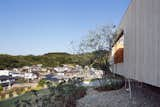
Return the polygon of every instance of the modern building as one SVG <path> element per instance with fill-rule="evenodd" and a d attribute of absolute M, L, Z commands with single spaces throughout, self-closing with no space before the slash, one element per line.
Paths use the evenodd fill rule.
<path fill-rule="evenodd" d="M 121 21 L 118 27 L 116 36 L 115 36 L 113 44 L 112 53 L 112 71 L 116 73 L 124 76 L 127 78 L 136 80 L 140 82 L 142 82 L 155 86 L 160 87 L 160 0 L 132 0 Z"/>

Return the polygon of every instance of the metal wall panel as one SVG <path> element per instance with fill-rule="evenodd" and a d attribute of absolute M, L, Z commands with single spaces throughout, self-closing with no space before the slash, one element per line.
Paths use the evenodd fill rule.
<path fill-rule="evenodd" d="M 143 43 L 144 43 L 142 35 L 143 35 L 143 23 L 144 23 L 143 16 L 144 16 L 142 11 L 143 5 L 142 0 L 140 0 L 138 4 L 136 1 L 136 11 L 135 9 L 136 16 L 140 15 L 138 16 L 140 17 L 136 17 L 136 35 L 135 33 L 136 37 L 136 78 L 135 76 L 136 80 L 143 81 L 143 74 L 142 76 L 143 69 L 144 59 L 143 59 L 144 57 L 143 56 L 144 52 L 143 54 L 144 50 Z M 142 23 L 142 24 L 139 25 L 139 23 Z"/>
<path fill-rule="evenodd" d="M 160 0 L 132 0 L 132 1 L 121 22 L 119 26 L 119 28 L 123 28 L 124 30 L 124 64 L 123 69 L 118 64 L 117 73 L 119 73 L 127 77 L 133 79 L 150 84 L 156 86 L 160 87 Z M 124 70 L 123 72 L 121 71 Z"/>
<path fill-rule="evenodd" d="M 124 74 L 124 63 L 117 63 L 119 64 L 115 64 L 111 66 L 112 69 L 114 73 L 122 75 Z"/>
<path fill-rule="evenodd" d="M 157 85 L 160 86 L 160 0 L 153 0 L 153 16 L 154 14 L 153 21 L 154 25 L 153 29 L 155 38 L 154 40 L 155 48 L 155 55 L 154 53 L 155 59 L 155 70 L 156 74 L 155 74 L 157 82 Z"/>

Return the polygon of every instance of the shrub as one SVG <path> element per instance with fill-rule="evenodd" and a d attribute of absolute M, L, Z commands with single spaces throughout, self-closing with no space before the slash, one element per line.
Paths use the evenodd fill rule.
<path fill-rule="evenodd" d="M 23 93 L 24 89 L 25 88 L 15 88 L 16 93 L 19 95 Z"/>
<path fill-rule="evenodd" d="M 0 93 L 1 99 L 5 99 L 6 93 Z"/>
<path fill-rule="evenodd" d="M 82 86 L 78 87 L 77 86 L 75 97 L 77 98 L 75 99 L 80 99 L 80 98 L 85 96 L 86 94 L 86 92 L 87 88 Z"/>
<path fill-rule="evenodd" d="M 4 91 L 3 90 L 3 88 L 0 84 L 0 92 Z"/>
<path fill-rule="evenodd" d="M 47 82 L 43 79 L 41 79 L 38 84 L 38 86 L 43 87 L 44 87 L 44 86 L 46 83 Z"/>
<path fill-rule="evenodd" d="M 9 92 L 9 97 L 13 97 L 13 92 Z"/>
<path fill-rule="evenodd" d="M 22 106 L 22 104 L 26 104 L 27 107 L 36 107 L 34 106 L 43 107 L 76 107 L 76 99 L 78 99 L 82 97 L 86 94 L 86 88 L 85 88 L 81 86 L 77 85 L 77 82 L 73 82 L 72 80 L 69 82 L 65 82 L 65 81 L 55 86 L 55 85 L 49 83 L 49 89 L 50 93 L 45 95 L 42 95 L 41 97 L 41 93 L 38 93 L 40 92 L 36 90 L 32 90 L 32 91 L 28 93 L 31 93 L 32 97 L 32 99 L 30 99 L 30 101 L 27 99 L 23 100 L 23 99 L 20 100 L 15 102 L 16 106 L 18 107 L 18 105 Z M 79 81 L 78 82 L 79 84 Z"/>
<path fill-rule="evenodd" d="M 95 88 L 95 89 L 99 91 L 114 90 L 122 88 L 124 85 L 124 78 L 121 76 L 115 74 L 111 74 L 113 75 L 107 76 L 106 78 L 102 78 L 102 79 L 98 81 L 103 81 L 102 84 L 100 82 L 100 86 Z"/>
<path fill-rule="evenodd" d="M 79 86 L 79 84 L 81 80 L 82 79 L 78 79 L 74 78 L 72 79 L 71 79 L 67 82 L 63 82 L 58 85 L 54 87 L 49 87 L 49 88 L 51 92 L 54 97 L 54 104 L 52 106 L 54 105 L 54 107 L 76 107 L 76 99 L 78 99 L 82 97 L 86 94 L 86 88 L 85 88 L 81 86 Z"/>

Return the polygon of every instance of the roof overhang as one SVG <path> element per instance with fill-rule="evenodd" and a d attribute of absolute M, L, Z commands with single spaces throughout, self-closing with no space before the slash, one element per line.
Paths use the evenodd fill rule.
<path fill-rule="evenodd" d="M 123 36 L 124 32 L 124 30 L 122 29 L 118 29 L 120 30 L 117 30 L 113 39 L 112 46 L 113 47 L 119 39 Z"/>

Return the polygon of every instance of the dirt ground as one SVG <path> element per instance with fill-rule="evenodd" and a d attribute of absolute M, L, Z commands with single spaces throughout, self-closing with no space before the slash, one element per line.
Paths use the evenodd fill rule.
<path fill-rule="evenodd" d="M 77 102 L 77 107 L 160 107 L 160 88 L 155 88 L 150 86 L 136 87 L 135 85 L 133 89 L 132 87 L 132 99 L 130 99 L 129 94 L 129 93 L 125 88 L 119 89 L 121 90 L 110 91 L 102 92 L 98 92 L 91 88 L 87 90 L 87 95 L 79 100 Z"/>

